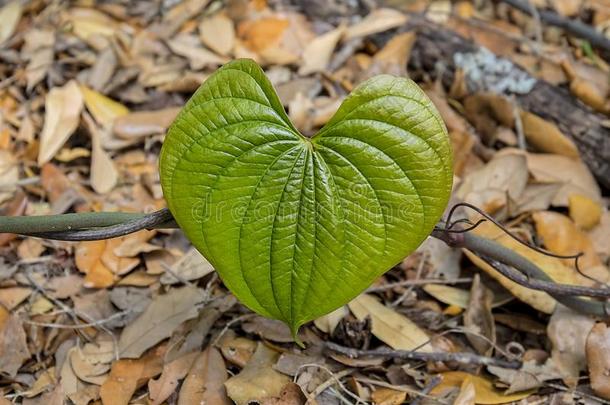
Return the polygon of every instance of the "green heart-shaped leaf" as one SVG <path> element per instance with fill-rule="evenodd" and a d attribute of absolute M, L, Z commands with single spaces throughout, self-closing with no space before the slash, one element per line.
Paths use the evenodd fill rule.
<path fill-rule="evenodd" d="M 161 183 L 170 210 L 190 240 L 214 266 L 229 289 L 248 307 L 265 316 L 285 321 L 295 333 L 300 325 L 329 312 L 346 303 L 365 289 L 378 277 L 415 249 L 433 229 L 448 202 L 452 181 L 452 163 L 449 139 L 444 125 L 436 109 L 418 86 L 409 79 L 381 75 L 364 82 L 351 93 L 327 125 L 310 140 L 299 134 L 288 118 L 272 86 L 258 65 L 251 60 L 236 60 L 220 68 L 202 85 L 180 113 L 168 131 L 160 158 Z"/>

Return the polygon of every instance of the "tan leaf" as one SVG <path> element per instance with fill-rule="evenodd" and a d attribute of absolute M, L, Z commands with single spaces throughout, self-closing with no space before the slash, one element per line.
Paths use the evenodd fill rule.
<path fill-rule="evenodd" d="M 187 34 L 180 34 L 167 42 L 168 45 L 173 52 L 188 59 L 191 69 L 195 70 L 199 70 L 205 67 L 216 67 L 229 61 L 226 57 L 217 55 L 214 53 L 202 47 L 199 40 L 196 36 Z"/>
<path fill-rule="evenodd" d="M 31 295 L 32 291 L 29 287 L 8 287 L 0 289 L 0 304 L 4 307 L 10 311 L 16 307 L 20 304 Z"/>
<path fill-rule="evenodd" d="M 204 18 L 199 25 L 199 37 L 203 44 L 215 52 L 221 55 L 228 56 L 234 48 L 235 42 L 235 28 L 232 20 L 223 13 L 218 13 L 213 16 Z"/>
<path fill-rule="evenodd" d="M 600 204 L 586 196 L 577 194 L 573 194 L 568 197 L 569 211 L 570 216 L 576 225 L 585 230 L 590 230 L 600 223 L 602 215 L 602 208 Z"/>
<path fill-rule="evenodd" d="M 314 321 L 315 326 L 322 331 L 328 334 L 332 334 L 340 321 L 347 315 L 349 310 L 346 306 L 343 306 L 330 313 L 319 318 Z"/>
<path fill-rule="evenodd" d="M 170 290 L 167 294 L 157 296 L 137 319 L 123 329 L 118 344 L 121 357 L 126 358 L 137 358 L 145 351 L 162 340 L 168 338 L 171 334 L 181 323 L 198 315 L 198 305 L 203 301 L 203 291 L 197 288 L 189 286 Z"/>
<path fill-rule="evenodd" d="M 346 32 L 344 38 L 346 40 L 352 39 L 357 37 L 361 37 L 381 32 L 404 25 L 408 21 L 408 17 L 401 12 L 394 9 L 386 8 L 380 8 L 375 10 L 359 22 L 349 27 Z"/>
<path fill-rule="evenodd" d="M 29 61 L 25 72 L 27 84 L 27 92 L 31 91 L 35 86 L 45 78 L 53 63 L 54 57 L 55 31 L 51 29 L 30 29 L 24 35 L 25 43 L 21 51 L 21 57 Z"/>
<path fill-rule="evenodd" d="M 78 126 L 83 105 L 83 98 L 76 82 L 72 80 L 62 87 L 53 88 L 48 94 L 45 100 L 45 114 L 44 125 L 40 137 L 40 146 L 38 158 L 38 162 L 39 166 L 51 160 L 72 134 Z"/>
<path fill-rule="evenodd" d="M 340 26 L 332 30 L 313 39 L 305 48 L 302 55 L 303 63 L 299 69 L 299 75 L 306 75 L 317 72 L 322 72 L 326 70 L 332 56 L 334 50 L 345 30 L 345 25 L 340 25 Z"/>
<path fill-rule="evenodd" d="M 495 322 L 491 311 L 493 298 L 493 293 L 481 283 L 479 274 L 476 274 L 471 287 L 468 305 L 464 314 L 464 327 L 475 333 L 465 335 L 475 349 L 482 355 L 490 355 L 493 350 L 493 345 L 496 341 Z"/>
<path fill-rule="evenodd" d="M 516 241 L 494 225 L 486 221 L 473 230 L 474 234 L 491 239 L 523 256 L 533 262 L 555 281 L 559 283 L 572 284 L 577 284 L 582 279 L 573 268 L 565 266 L 561 260 L 538 253 Z M 469 251 L 465 250 L 466 254 L 475 265 L 490 275 L 511 292 L 514 296 L 530 305 L 540 311 L 548 314 L 552 313 L 555 308 L 556 302 L 551 296 L 544 292 L 528 289 L 512 281 L 501 275 L 495 270 Z"/>
<path fill-rule="evenodd" d="M 348 304 L 349 308 L 352 312 L 360 321 L 370 316 L 372 323 L 372 333 L 379 339 L 394 349 L 399 350 L 415 350 L 424 352 L 428 352 L 432 351 L 432 346 L 428 343 L 429 339 L 427 334 L 409 319 L 392 309 L 385 306 L 371 295 L 365 294 L 361 294 Z"/>
<path fill-rule="evenodd" d="M 31 398 L 36 396 L 47 390 L 57 383 L 55 371 L 55 367 L 51 367 L 40 372 L 40 373 L 30 388 L 26 391 L 21 393 L 21 395 L 27 398 Z"/>
<path fill-rule="evenodd" d="M 474 402 L 477 404 L 502 404 L 520 400 L 529 397 L 534 391 L 531 390 L 512 394 L 504 394 L 499 390 L 495 388 L 491 380 L 461 371 L 450 371 L 439 374 L 442 378 L 441 383 L 434 387 L 430 393 L 434 396 L 440 396 L 456 388 L 461 388 L 465 380 L 469 380 L 474 387 L 475 395 Z"/>
<path fill-rule="evenodd" d="M 410 57 L 411 51 L 416 39 L 416 35 L 414 31 L 411 31 L 396 35 L 378 52 L 374 56 L 371 64 L 367 70 L 365 77 L 371 77 L 380 74 L 390 74 L 398 76 L 405 76 L 407 73 L 406 68 Z"/>
<path fill-rule="evenodd" d="M 104 194 L 110 192 L 116 185 L 118 181 L 118 172 L 112 160 L 107 152 L 102 148 L 102 136 L 100 130 L 86 114 L 85 119 L 90 132 L 92 145 L 90 173 L 91 187 L 99 194 Z"/>
<path fill-rule="evenodd" d="M 163 366 L 163 355 L 166 348 L 162 347 L 157 349 L 143 357 L 136 360 L 119 360 L 113 363 L 108 377 L 101 386 L 100 393 L 103 404 L 122 405 L 127 405 L 137 389 L 143 385 L 150 379 L 161 373 Z"/>
<path fill-rule="evenodd" d="M 19 178 L 19 169 L 17 160 L 9 150 L 0 150 L 0 204 L 10 199 L 18 188 L 16 184 Z"/>
<path fill-rule="evenodd" d="M 561 255 L 574 255 L 582 252 L 584 254 L 579 259 L 579 266 L 586 274 L 586 270 L 592 267 L 600 266 L 602 263 L 598 256 L 588 235 L 576 227 L 573 221 L 568 217 L 560 213 L 549 211 L 542 211 L 531 214 L 536 226 L 536 230 L 538 234 L 542 239 L 544 246 L 551 252 Z M 567 259 L 563 262 L 568 266 L 573 266 L 575 261 L 571 259 Z"/>
<path fill-rule="evenodd" d="M 201 278 L 214 271 L 213 266 L 192 246 L 178 261 L 171 266 L 170 271 L 167 271 L 162 275 L 160 280 L 162 284 L 168 284 L 170 285 L 179 283 L 185 280 L 195 280 Z"/>
<path fill-rule="evenodd" d="M 177 115 L 181 108 L 177 107 L 172 107 L 161 110 L 151 111 L 143 111 L 133 112 L 121 117 L 117 118 L 114 123 L 113 130 L 114 134 L 121 138 L 128 139 L 139 138 L 157 134 L 161 134 L 165 132 Z"/>
<path fill-rule="evenodd" d="M 238 35 L 243 41 L 244 45 L 252 51 L 258 53 L 269 47 L 277 45 L 279 42 L 284 32 L 289 27 L 289 21 L 285 18 L 277 17 L 273 16 L 259 19 L 254 21 L 243 21 L 238 27 Z"/>
<path fill-rule="evenodd" d="M 528 143 L 541 152 L 557 154 L 573 158 L 579 158 L 579 153 L 577 148 L 572 140 L 562 133 L 554 123 L 547 121 L 540 117 L 532 113 L 525 111 L 521 111 L 520 115 L 524 133 Z"/>
<path fill-rule="evenodd" d="M 460 388 L 460 391 L 453 403 L 453 405 L 475 405 L 476 393 L 475 387 L 471 378 L 469 377 L 464 379 L 462 384 Z"/>
<path fill-rule="evenodd" d="M 260 401 L 260 405 L 305 405 L 307 400 L 301 388 L 298 384 L 292 382 L 288 382 L 282 389 L 278 397 L 272 397 L 266 398 Z"/>
<path fill-rule="evenodd" d="M 70 24 L 72 28 L 72 32 L 81 39 L 96 49 L 101 50 L 108 44 L 104 37 L 110 37 L 114 35 L 118 27 L 118 22 L 101 11 L 94 8 L 84 7 L 80 8 L 76 8 L 72 8 L 63 16 L 64 20 Z"/>
<path fill-rule="evenodd" d="M 610 330 L 604 323 L 600 322 L 594 325 L 587 337 L 586 342 L 586 356 L 590 379 L 591 387 L 595 393 L 605 399 L 610 399 Z"/>
<path fill-rule="evenodd" d="M 85 104 L 88 110 L 92 115 L 97 123 L 101 126 L 105 128 L 111 127 L 115 120 L 118 118 L 129 114 L 129 109 L 122 104 L 100 93 L 85 86 L 81 85 L 79 88 L 83 96 Z"/>
<path fill-rule="evenodd" d="M 111 286 L 114 282 L 115 277 L 113 273 L 101 260 L 107 245 L 107 241 L 102 240 L 98 241 L 91 241 L 79 242 L 75 251 L 75 263 L 77 268 L 82 272 L 86 274 L 84 285 L 89 288 L 105 288 Z"/>
<path fill-rule="evenodd" d="M 0 10 L 0 20 L 2 23 L 0 26 L 0 44 L 4 42 L 12 36 L 21 18 L 23 7 L 20 1 L 12 1 L 4 5 Z"/>
<path fill-rule="evenodd" d="M 403 403 L 406 399 L 406 392 L 402 391 L 398 391 L 390 388 L 378 388 L 371 394 L 371 398 L 375 405 L 399 405 Z"/>
<path fill-rule="evenodd" d="M 155 380 L 151 379 L 148 383 L 149 393 L 152 405 L 159 405 L 165 401 L 175 390 L 178 386 L 178 382 L 186 376 L 194 362 L 201 353 L 194 352 L 183 356 L 164 365 L 163 370 L 159 378 Z"/>
<path fill-rule="evenodd" d="M 579 372 L 586 368 L 585 346 L 587 337 L 595 323 L 591 317 L 581 314 L 576 313 L 562 305 L 558 305 L 550 319 L 547 329 L 547 334 L 553 346 L 552 353 L 552 358 L 558 369 L 562 372 L 564 383 L 571 387 L 575 387 L 578 383 Z"/>
<path fill-rule="evenodd" d="M 243 368 L 249 361 L 257 347 L 257 343 L 255 341 L 242 337 L 233 337 L 231 338 L 227 337 L 221 341 L 220 349 L 224 358 L 231 363 Z"/>
<path fill-rule="evenodd" d="M 210 346 L 195 360 L 188 374 L 181 387 L 178 399 L 178 405 L 204 404 L 211 405 L 229 405 L 232 403 L 227 396 L 224 384 L 228 376 L 222 357 L 216 348 Z"/>
<path fill-rule="evenodd" d="M 110 364 L 101 362 L 94 356 L 87 356 L 86 352 L 77 347 L 74 347 L 69 351 L 67 360 L 76 376 L 81 380 L 92 384 L 99 385 L 103 384 L 107 378 L 107 374 L 110 369 Z"/>
<path fill-rule="evenodd" d="M 283 387 L 291 381 L 289 377 L 274 370 L 273 368 L 279 357 L 279 353 L 269 348 L 262 343 L 258 343 L 257 349 L 250 360 L 238 375 L 232 377 L 224 383 L 229 397 L 238 405 L 246 405 L 252 401 L 257 401 L 269 397 L 275 397 L 279 396 Z"/>
<path fill-rule="evenodd" d="M 30 359 L 30 353 L 27 345 L 26 336 L 22 323 L 18 316 L 10 314 L 4 307 L 0 306 L 0 371 L 14 377 L 25 360 Z"/>
<path fill-rule="evenodd" d="M 604 211 L 599 224 L 589 232 L 589 236 L 593 242 L 596 252 L 600 255 L 606 260 L 610 255 L 610 212 Z"/>

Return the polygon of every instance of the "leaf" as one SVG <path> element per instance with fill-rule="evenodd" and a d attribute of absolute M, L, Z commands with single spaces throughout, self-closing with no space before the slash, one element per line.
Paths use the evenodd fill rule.
<path fill-rule="evenodd" d="M 125 139 L 131 139 L 164 133 L 167 128 L 176 117 L 180 109 L 172 107 L 160 110 L 152 111 L 141 111 L 133 112 L 117 118 L 114 123 L 113 128 L 114 133 L 119 137 Z"/>
<path fill-rule="evenodd" d="M 398 405 L 403 404 L 406 399 L 406 392 L 394 390 L 390 388 L 378 388 L 372 393 L 371 398 L 375 405 Z"/>
<path fill-rule="evenodd" d="M 552 278 L 555 282 L 567 284 L 579 284 L 582 278 L 575 270 L 569 267 L 565 266 L 561 259 L 559 259 L 541 254 L 518 242 L 506 234 L 502 230 L 487 222 L 481 224 L 473 230 L 474 234 L 491 239 L 533 262 Z M 468 250 L 463 251 L 474 264 L 495 279 L 513 294 L 514 296 L 540 311 L 549 314 L 553 313 L 555 308 L 556 302 L 551 296 L 544 292 L 529 289 L 518 284 L 501 275 L 486 263 Z"/>
<path fill-rule="evenodd" d="M 579 158 L 579 153 L 577 148 L 572 140 L 562 133 L 556 125 L 532 113 L 521 111 L 520 116 L 525 136 L 528 142 L 541 152 L 553 153 L 577 159 Z"/>
<path fill-rule="evenodd" d="M 344 306 L 342 306 L 328 314 L 314 320 L 315 326 L 322 331 L 328 334 L 332 334 L 339 323 L 348 313 L 348 309 Z"/>
<path fill-rule="evenodd" d="M 100 93 L 85 86 L 81 85 L 79 88 L 83 96 L 86 107 L 99 125 L 105 128 L 111 127 L 115 120 L 118 118 L 129 114 L 129 109 L 122 104 L 107 97 Z"/>
<path fill-rule="evenodd" d="M 45 100 L 45 114 L 44 125 L 40 137 L 40 146 L 38 158 L 38 165 L 40 166 L 52 159 L 57 151 L 62 147 L 78 126 L 83 105 L 83 99 L 78 86 L 75 81 L 71 80 L 64 86 L 51 89 Z"/>
<path fill-rule="evenodd" d="M 127 405 L 136 390 L 150 379 L 161 373 L 163 366 L 163 355 L 166 348 L 160 347 L 140 359 L 134 360 L 119 360 L 113 363 L 109 375 L 100 388 L 100 394 L 103 404 L 123 405 Z"/>
<path fill-rule="evenodd" d="M 589 197 L 577 194 L 571 194 L 568 198 L 569 214 L 576 225 L 585 230 L 590 230 L 600 223 L 602 215 L 602 208 L 598 202 L 592 200 Z"/>
<path fill-rule="evenodd" d="M 404 24 L 408 21 L 408 17 L 401 12 L 390 8 L 379 8 L 371 13 L 361 21 L 349 27 L 346 32 L 344 38 L 347 40 L 355 38 L 374 34 L 398 27 Z"/>
<path fill-rule="evenodd" d="M 591 387 L 595 393 L 605 399 L 610 399 L 610 329 L 604 323 L 600 322 L 595 324 L 588 335 L 586 341 L 586 354 L 587 362 L 591 384 Z"/>
<path fill-rule="evenodd" d="M 156 380 L 151 380 L 148 382 L 149 394 L 151 400 L 151 404 L 158 405 L 162 403 L 174 392 L 178 385 L 178 382 L 186 376 L 199 353 L 195 352 L 183 356 L 164 365 L 161 376 Z"/>
<path fill-rule="evenodd" d="M 304 61 L 299 70 L 299 75 L 307 75 L 312 73 L 325 71 L 332 56 L 334 50 L 346 28 L 342 25 L 335 29 L 317 37 L 307 45 L 303 52 L 303 57 Z"/>
<path fill-rule="evenodd" d="M 204 18 L 199 25 L 199 37 L 203 44 L 217 53 L 221 55 L 228 55 L 233 49 L 235 42 L 235 28 L 232 20 L 223 13 L 219 13 L 211 17 Z"/>
<path fill-rule="evenodd" d="M 473 384 L 475 392 L 475 398 L 474 402 L 477 404 L 502 404 L 520 400 L 529 397 L 533 392 L 532 390 L 511 394 L 504 394 L 493 386 L 493 382 L 486 378 L 474 375 L 461 371 L 450 371 L 439 374 L 442 378 L 441 383 L 434 387 L 430 393 L 435 396 L 441 395 L 450 389 L 462 387 L 465 380 L 469 380 Z"/>
<path fill-rule="evenodd" d="M 464 314 L 464 325 L 467 329 L 477 333 L 465 335 L 472 345 L 481 355 L 490 355 L 493 350 L 493 346 L 496 341 L 496 331 L 494 319 L 491 311 L 492 305 L 493 295 L 492 291 L 482 284 L 479 274 L 476 274 L 471 287 L 469 301 L 468 305 Z"/>
<path fill-rule="evenodd" d="M 210 263 L 194 248 L 190 248 L 178 261 L 171 266 L 171 272 L 168 271 L 162 275 L 160 280 L 162 284 L 177 284 L 185 280 L 191 281 L 201 278 L 214 271 L 214 269 Z"/>
<path fill-rule="evenodd" d="M 22 323 L 18 316 L 10 314 L 4 307 L 0 306 L 0 372 L 5 373 L 12 377 L 16 375 L 21 366 L 26 360 L 30 358 L 30 353 L 27 345 L 26 336 Z"/>
<path fill-rule="evenodd" d="M 279 396 L 283 387 L 291 381 L 289 377 L 274 370 L 273 366 L 277 361 L 279 357 L 279 353 L 269 348 L 262 343 L 258 343 L 257 349 L 250 360 L 239 374 L 230 378 L 224 384 L 226 388 L 228 396 L 238 405 L 245 405 L 264 398 Z"/>
<path fill-rule="evenodd" d="M 372 333 L 379 339 L 394 349 L 399 350 L 413 350 L 427 352 L 433 350 L 428 342 L 430 339 L 426 333 L 410 320 L 392 309 L 385 306 L 372 296 L 367 294 L 361 294 L 349 303 L 348 305 L 353 314 L 361 321 L 370 316 L 372 323 Z"/>
<path fill-rule="evenodd" d="M 227 396 L 225 388 L 223 384 L 227 380 L 228 374 L 222 357 L 216 348 L 210 346 L 196 359 L 181 387 L 178 398 L 178 405 L 204 404 L 209 405 L 229 405 L 232 403 Z"/>
<path fill-rule="evenodd" d="M 198 306 L 203 300 L 202 290 L 195 287 L 175 288 L 166 294 L 156 297 L 142 314 L 133 322 L 124 328 L 119 339 L 118 348 L 122 358 L 137 358 L 145 351 L 162 340 L 169 337 L 175 328 L 185 321 L 196 317 L 198 313 Z"/>
<path fill-rule="evenodd" d="M 300 135 L 289 121 L 276 94 L 260 68 L 251 60 L 237 60 L 222 67 L 203 84 L 170 127 L 160 156 L 160 176 L 165 198 L 172 213 L 193 244 L 210 262 L 233 293 L 246 305 L 260 314 L 287 322 L 294 334 L 303 323 L 333 311 L 360 293 L 380 275 L 414 250 L 427 236 L 439 219 L 447 203 L 452 183 L 451 156 L 448 135 L 438 113 L 422 91 L 411 80 L 384 75 L 368 80 L 355 89 L 324 128 L 310 140 Z"/>
<path fill-rule="evenodd" d="M 0 10 L 0 21 L 2 21 L 2 25 L 0 25 L 0 44 L 4 42 L 12 36 L 21 18 L 23 7 L 20 1 L 12 1 L 4 5 Z"/>

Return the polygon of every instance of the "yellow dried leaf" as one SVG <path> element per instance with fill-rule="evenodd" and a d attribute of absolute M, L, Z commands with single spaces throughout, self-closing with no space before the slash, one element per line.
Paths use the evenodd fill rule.
<path fill-rule="evenodd" d="M 81 85 L 80 90 L 82 93 L 86 107 L 92 115 L 98 124 L 105 128 L 111 127 L 115 120 L 118 118 L 129 114 L 129 109 L 122 104 L 100 93 L 85 86 Z"/>
<path fill-rule="evenodd" d="M 475 395 L 474 403 L 479 404 L 501 404 L 521 400 L 533 394 L 534 390 L 531 390 L 507 395 L 494 388 L 492 381 L 486 378 L 459 371 L 451 371 L 449 372 L 441 373 L 442 381 L 431 390 L 431 395 L 439 396 L 444 394 L 451 390 L 462 387 L 465 380 L 469 380 L 474 387 Z"/>
<path fill-rule="evenodd" d="M 72 80 L 62 87 L 54 87 L 48 94 L 45 100 L 45 114 L 44 125 L 40 137 L 40 142 L 38 160 L 38 165 L 40 166 L 51 160 L 72 134 L 78 126 L 83 105 L 83 98 L 76 82 Z"/>
<path fill-rule="evenodd" d="M 344 36 L 345 40 L 361 37 L 381 32 L 404 25 L 408 21 L 408 17 L 398 10 L 387 8 L 379 8 L 370 13 L 369 15 L 359 22 L 349 27 Z"/>
<path fill-rule="evenodd" d="M 395 390 L 390 388 L 378 388 L 370 395 L 375 405 L 399 405 L 403 403 L 406 399 L 406 392 L 402 391 Z"/>
<path fill-rule="evenodd" d="M 582 278 L 577 274 L 575 270 L 565 265 L 561 260 L 538 253 L 516 241 L 494 225 L 488 222 L 484 222 L 472 231 L 475 234 L 492 240 L 512 250 L 533 262 L 555 281 L 559 283 L 572 284 L 577 284 Z M 553 312 L 556 302 L 551 296 L 544 292 L 529 289 L 518 284 L 506 278 L 467 249 L 465 253 L 473 263 L 490 275 L 511 292 L 514 296 L 530 305 L 540 311 L 549 314 Z"/>
<path fill-rule="evenodd" d="M 4 42 L 12 36 L 21 18 L 23 7 L 21 1 L 13 1 L 3 6 L 0 10 L 0 20 L 3 24 L 0 24 L 0 44 Z"/>
<path fill-rule="evenodd" d="M 562 133 L 556 125 L 532 113 L 523 110 L 520 114 L 524 133 L 528 143 L 532 145 L 541 152 L 557 154 L 573 158 L 579 158 L 579 153 L 577 148 L 572 140 Z"/>
<path fill-rule="evenodd" d="M 381 303 L 371 295 L 365 294 L 361 294 L 350 302 L 348 305 L 353 314 L 360 320 L 364 320 L 366 317 L 370 316 L 372 323 L 372 333 L 379 339 L 394 349 L 399 350 L 415 350 L 424 352 L 428 352 L 432 351 L 432 346 L 428 343 L 429 339 L 427 334 L 409 319 L 392 309 L 387 307 Z"/>
<path fill-rule="evenodd" d="M 586 355 L 590 378 L 591 386 L 595 393 L 605 399 L 610 400 L 610 330 L 605 324 L 600 322 L 594 325 L 586 339 Z"/>
<path fill-rule="evenodd" d="M 602 216 L 602 208 L 599 203 L 589 198 L 589 197 L 577 194 L 573 194 L 568 197 L 569 213 L 570 216 L 576 225 L 585 230 L 589 230 L 599 224 Z"/>

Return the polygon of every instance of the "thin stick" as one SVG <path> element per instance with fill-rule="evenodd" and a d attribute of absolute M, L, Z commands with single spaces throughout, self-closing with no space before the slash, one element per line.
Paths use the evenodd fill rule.
<path fill-rule="evenodd" d="M 356 358 L 370 356 L 406 360 L 445 362 L 456 362 L 462 364 L 473 365 L 494 366 L 512 369 L 518 369 L 522 366 L 522 362 L 505 360 L 488 357 L 466 352 L 455 353 L 445 352 L 419 352 L 400 350 L 394 350 L 386 347 L 370 350 L 362 350 L 346 347 L 330 342 L 326 342 L 325 345 L 328 349 L 352 358 Z"/>

